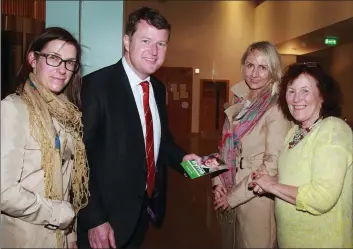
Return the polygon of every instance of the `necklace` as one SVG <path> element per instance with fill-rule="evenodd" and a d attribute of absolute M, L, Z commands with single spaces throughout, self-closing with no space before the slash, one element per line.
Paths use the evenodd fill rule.
<path fill-rule="evenodd" d="M 296 145 L 312 130 L 322 119 L 322 117 L 321 117 L 317 119 L 311 126 L 307 128 L 302 128 L 304 127 L 299 126 L 299 128 L 295 133 L 293 138 L 292 141 L 289 142 L 289 144 L 288 148 L 290 149 L 294 147 Z"/>

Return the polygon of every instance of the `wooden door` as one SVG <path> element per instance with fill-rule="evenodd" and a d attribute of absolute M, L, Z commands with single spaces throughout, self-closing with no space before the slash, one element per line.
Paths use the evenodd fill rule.
<path fill-rule="evenodd" d="M 209 133 L 221 133 L 223 125 L 225 116 L 224 111 L 224 104 L 228 101 L 229 81 L 225 80 L 211 80 L 204 79 L 201 80 L 200 95 L 200 132 Z"/>
<path fill-rule="evenodd" d="M 177 142 L 182 142 L 180 140 L 184 137 L 188 137 L 191 132 L 191 122 L 192 100 L 192 92 L 193 70 L 192 68 L 176 67 L 161 67 L 154 75 L 165 84 L 167 93 L 166 100 L 169 124 L 169 128 L 175 138 Z"/>

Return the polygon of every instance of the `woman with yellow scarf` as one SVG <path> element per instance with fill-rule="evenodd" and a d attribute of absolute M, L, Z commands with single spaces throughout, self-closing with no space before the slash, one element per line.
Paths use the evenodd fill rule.
<path fill-rule="evenodd" d="M 67 30 L 56 27 L 48 28 L 40 35 L 34 39 L 30 45 L 16 81 L 14 92 L 1 101 L 1 218 L 2 228 L 1 235 L 2 247 L 13 248 L 76 248 L 75 223 L 75 217 L 78 211 L 85 206 L 88 200 L 88 171 L 85 150 L 82 140 L 82 131 L 81 114 L 78 108 L 80 101 L 79 97 L 81 82 L 80 66 L 81 62 L 81 48 L 78 42 Z"/>

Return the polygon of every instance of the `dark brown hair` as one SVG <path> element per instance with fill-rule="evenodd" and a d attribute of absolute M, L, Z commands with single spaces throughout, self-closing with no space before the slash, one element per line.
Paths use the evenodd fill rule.
<path fill-rule="evenodd" d="M 295 122 L 294 118 L 291 114 L 289 110 L 288 105 L 286 101 L 286 94 L 288 86 L 290 86 L 294 80 L 298 78 L 300 75 L 305 74 L 311 77 L 316 81 L 319 92 L 323 100 L 322 106 L 320 111 L 320 115 L 324 118 L 331 116 L 337 117 L 341 117 L 341 101 L 342 97 L 341 92 L 338 85 L 329 75 L 324 72 L 319 63 L 315 62 L 306 62 L 302 63 L 296 63 L 289 65 L 286 69 L 284 74 L 280 85 L 279 100 L 279 105 L 285 117 L 289 120 Z"/>
<path fill-rule="evenodd" d="M 141 20 L 145 21 L 149 24 L 160 30 L 164 29 L 168 30 L 169 35 L 168 40 L 170 38 L 171 30 L 171 26 L 168 22 L 165 17 L 156 10 L 148 7 L 143 7 L 134 11 L 129 14 L 125 29 L 125 34 L 129 36 L 131 38 L 136 31 L 137 27 L 137 25 Z"/>
<path fill-rule="evenodd" d="M 22 92 L 24 84 L 28 78 L 33 69 L 28 60 L 28 56 L 30 52 L 42 51 L 48 43 L 54 40 L 61 40 L 67 42 L 75 47 L 77 52 L 76 57 L 76 61 L 79 66 L 77 71 L 73 73 L 72 77 L 67 85 L 64 90 L 64 94 L 68 97 L 69 101 L 80 107 L 81 101 L 80 97 L 81 85 L 81 58 L 82 50 L 80 44 L 72 34 L 66 30 L 60 27 L 51 27 L 45 29 L 43 33 L 33 39 L 28 48 L 26 53 L 24 57 L 23 63 L 17 75 L 13 85 L 11 88 L 11 92 Z M 35 52 L 35 56 L 38 58 L 39 54 L 38 56 Z"/>

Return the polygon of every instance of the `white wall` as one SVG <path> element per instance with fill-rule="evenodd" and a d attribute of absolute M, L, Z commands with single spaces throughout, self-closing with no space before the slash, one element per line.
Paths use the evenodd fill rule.
<path fill-rule="evenodd" d="M 116 63 L 121 58 L 122 54 L 123 19 L 123 1 L 83 1 L 82 8 L 82 44 L 84 47 L 83 63 L 84 61 L 84 75 L 103 67 Z"/>
<path fill-rule="evenodd" d="M 353 17 L 353 1 L 328 0 L 298 1 L 279 0 L 277 1 L 266 1 L 255 8 L 255 15 L 254 36 L 255 40 L 267 40 L 275 44 L 280 43 L 330 25 L 347 19 Z"/>
<path fill-rule="evenodd" d="M 283 55 L 281 54 L 282 69 L 284 70 L 285 68 L 291 64 L 296 63 L 297 61 L 297 56 L 295 55 Z"/>
<path fill-rule="evenodd" d="M 45 23 L 46 27 L 59 26 L 66 29 L 72 33 L 78 40 L 79 36 L 79 1 L 54 1 L 46 0 L 46 21 Z"/>
<path fill-rule="evenodd" d="M 60 1 L 46 0 L 46 27 L 53 26 L 60 26 L 67 29 L 74 34 L 77 39 L 79 36 L 79 11 L 81 5 L 81 43 L 83 46 L 83 76 L 101 68 L 117 62 L 121 58 L 122 54 L 123 15 L 123 1 L 82 1 L 80 6 L 80 1 Z"/>

